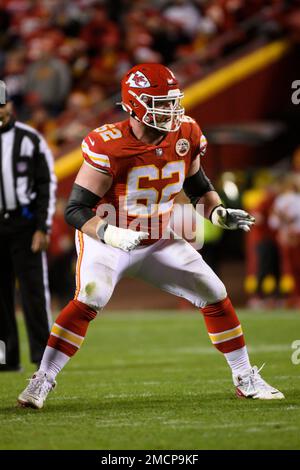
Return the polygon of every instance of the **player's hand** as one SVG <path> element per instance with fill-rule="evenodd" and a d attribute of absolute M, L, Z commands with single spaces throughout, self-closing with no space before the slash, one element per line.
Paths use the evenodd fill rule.
<path fill-rule="evenodd" d="M 245 211 L 240 209 L 235 209 L 225 208 L 222 206 L 217 206 L 212 212 L 210 218 L 213 224 L 221 227 L 225 229 L 234 230 L 239 229 L 243 230 L 248 233 L 255 222 L 255 218 Z"/>
<path fill-rule="evenodd" d="M 32 239 L 31 248 L 32 252 L 36 253 L 42 251 L 46 251 L 49 245 L 49 235 L 44 232 L 40 230 L 36 230 L 33 235 Z"/>
<path fill-rule="evenodd" d="M 97 234 L 100 239 L 105 243 L 114 247 L 119 248 L 127 252 L 128 252 L 134 249 L 140 244 L 143 239 L 147 239 L 150 233 L 146 232 L 140 231 L 139 232 L 114 226 L 106 223 L 105 227 L 100 225 L 100 226 L 97 230 Z"/>

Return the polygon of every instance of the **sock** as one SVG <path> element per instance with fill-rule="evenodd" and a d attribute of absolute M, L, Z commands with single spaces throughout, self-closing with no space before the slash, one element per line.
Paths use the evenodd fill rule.
<path fill-rule="evenodd" d="M 39 370 L 46 372 L 53 381 L 59 371 L 63 368 L 68 361 L 79 349 L 84 339 L 90 321 L 95 318 L 97 312 L 85 304 L 77 300 L 72 300 L 60 313 L 51 330 L 46 349 L 45 349 Z"/>
<path fill-rule="evenodd" d="M 246 346 L 244 346 L 244 347 L 228 353 L 225 353 L 224 355 L 230 368 L 231 368 L 233 375 L 235 376 L 243 374 L 251 369 L 251 366 Z"/>
<path fill-rule="evenodd" d="M 60 351 L 49 346 L 46 346 L 40 366 L 39 371 L 46 372 L 51 381 L 54 381 L 56 376 L 62 369 L 66 365 L 70 358 L 71 357 L 61 352 Z"/>
<path fill-rule="evenodd" d="M 219 351 L 223 353 L 234 375 L 240 374 L 251 368 L 242 328 L 235 311 L 229 298 L 227 296 L 225 299 L 217 303 L 208 305 L 200 310 L 203 314 L 209 336 L 213 344 Z"/>

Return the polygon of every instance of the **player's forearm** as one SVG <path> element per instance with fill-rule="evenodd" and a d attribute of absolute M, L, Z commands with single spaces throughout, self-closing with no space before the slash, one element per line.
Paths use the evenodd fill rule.
<path fill-rule="evenodd" d="M 92 229 L 100 222 L 100 218 L 95 215 L 94 209 L 100 200 L 100 197 L 87 189 L 75 183 L 74 184 L 70 196 L 68 203 L 65 209 L 65 221 L 70 225 L 79 230 L 86 232 L 87 229 L 90 232 L 88 234 L 94 238 L 96 237 L 96 232 Z M 96 224 L 96 221 L 92 222 L 94 219 L 98 219 Z M 84 226 L 85 230 L 82 230 Z"/>
<path fill-rule="evenodd" d="M 204 215 L 205 218 L 210 219 L 210 216 L 214 208 L 222 204 L 220 197 L 216 191 L 209 191 L 199 198 L 197 205 L 200 204 L 201 206 L 201 215 Z M 204 214 L 203 212 L 204 209 Z"/>
<path fill-rule="evenodd" d="M 99 230 L 101 225 L 106 226 L 107 223 L 104 220 L 97 216 L 95 216 L 89 220 L 81 227 L 80 231 L 86 234 L 92 238 L 99 241 Z"/>
<path fill-rule="evenodd" d="M 142 240 L 148 238 L 149 234 L 141 231 L 137 232 L 129 229 L 114 226 L 109 224 L 104 220 L 95 214 L 94 209 L 99 201 L 100 197 L 87 189 L 75 183 L 72 190 L 65 212 L 65 219 L 68 224 L 74 227 L 97 241 L 101 241 L 113 247 L 121 249 L 125 251 L 130 251 L 140 244 Z"/>
<path fill-rule="evenodd" d="M 221 201 L 213 185 L 209 179 L 206 175 L 202 167 L 201 167 L 199 159 L 194 162 L 190 171 L 193 173 L 185 179 L 184 183 L 183 188 L 187 196 L 190 200 L 193 205 L 197 210 L 197 204 L 202 204 L 200 211 L 198 207 L 199 212 L 207 218 L 209 218 L 212 211 L 215 207 L 221 204 Z M 204 215 L 203 212 L 203 206 L 204 208 Z"/>
<path fill-rule="evenodd" d="M 237 229 L 241 229 L 247 232 L 249 231 L 255 222 L 255 218 L 243 210 L 239 209 L 232 209 L 223 207 L 222 202 L 217 192 L 213 190 L 211 190 L 202 195 L 197 201 L 196 210 L 201 203 L 201 209 L 199 211 L 204 217 L 210 220 L 213 224 L 225 229 L 233 230 Z"/>
<path fill-rule="evenodd" d="M 95 210 L 94 207 L 100 202 L 100 197 L 97 195 L 75 183 L 72 190 L 65 212 L 65 220 L 70 225 L 91 237 L 99 241 L 99 233 L 101 237 L 101 226 L 106 227 L 108 223 L 95 214 Z"/>

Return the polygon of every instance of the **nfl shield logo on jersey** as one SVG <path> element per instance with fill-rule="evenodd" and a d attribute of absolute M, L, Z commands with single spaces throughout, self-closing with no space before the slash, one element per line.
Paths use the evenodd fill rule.
<path fill-rule="evenodd" d="M 179 139 L 176 143 L 176 153 L 180 156 L 185 156 L 188 152 L 190 148 L 190 144 L 188 140 L 183 138 L 181 139 Z"/>

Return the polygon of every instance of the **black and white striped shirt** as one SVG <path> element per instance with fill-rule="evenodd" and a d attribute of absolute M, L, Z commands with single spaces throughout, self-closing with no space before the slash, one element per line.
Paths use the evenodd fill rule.
<path fill-rule="evenodd" d="M 50 229 L 55 208 L 56 177 L 54 171 L 53 158 L 52 153 L 41 134 L 37 132 L 34 128 L 17 121 L 12 121 L 9 125 L 2 129 L 0 127 L 0 213 L 8 213 L 17 209 L 28 210 L 28 213 L 33 215 L 38 230 L 48 231 Z"/>

